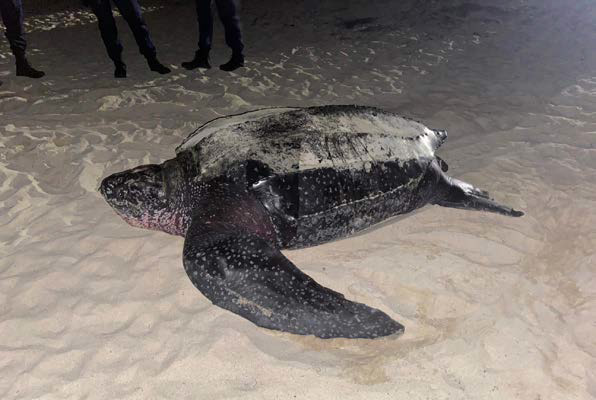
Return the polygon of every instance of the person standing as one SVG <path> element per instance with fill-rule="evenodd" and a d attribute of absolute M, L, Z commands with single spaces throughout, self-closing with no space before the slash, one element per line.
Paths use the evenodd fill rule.
<path fill-rule="evenodd" d="M 220 69 L 227 71 L 231 71 L 244 66 L 243 44 L 236 2 L 235 0 L 215 0 L 217 10 L 224 27 L 226 44 L 232 49 L 232 55 L 230 59 L 227 63 L 220 65 Z M 211 0 L 195 0 L 196 6 L 197 17 L 199 28 L 199 36 L 198 49 L 193 60 L 181 63 L 183 67 L 189 70 L 197 68 L 203 68 L 207 69 L 211 68 L 209 61 L 209 52 L 211 49 L 213 34 L 213 19 L 211 7 Z"/>
<path fill-rule="evenodd" d="M 16 76 L 24 76 L 37 79 L 43 77 L 45 73 L 34 68 L 30 65 L 26 57 L 26 51 L 27 43 L 24 36 L 24 29 L 23 25 L 24 17 L 22 2 L 21 0 L 0 0 L 0 12 L 5 28 L 5 35 L 9 42 L 12 51 L 16 60 Z"/>
<path fill-rule="evenodd" d="M 109 57 L 114 63 L 115 67 L 114 76 L 117 78 L 125 78 L 127 74 L 126 65 L 122 59 L 122 54 L 123 47 L 119 39 L 116 25 L 112 10 L 112 1 L 118 8 L 120 12 L 132 31 L 138 46 L 141 54 L 146 58 L 149 68 L 154 71 L 164 75 L 172 71 L 157 60 L 157 51 L 152 41 L 146 24 L 142 16 L 141 10 L 137 0 L 84 0 L 83 3 L 91 8 L 98 20 L 98 24 L 102 39 L 106 48 Z"/>

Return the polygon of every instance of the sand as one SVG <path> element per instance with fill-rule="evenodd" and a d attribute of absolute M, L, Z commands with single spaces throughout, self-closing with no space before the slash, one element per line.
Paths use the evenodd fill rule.
<path fill-rule="evenodd" d="M 192 56 L 197 40 L 192 4 L 148 8 L 145 15 L 163 62 L 172 65 L 173 73 L 161 77 L 148 71 L 127 27 L 118 19 L 130 78 L 115 81 L 92 16 L 80 11 L 67 18 L 43 16 L 28 22 L 31 61 L 49 74 L 39 82 L 15 77 L 7 41 L 0 41 L 0 188 L 0 398 L 5 399 L 583 399 L 596 398 L 596 74 L 596 10 L 591 1 L 519 0 L 400 1 L 308 1 L 294 2 L 244 2 L 242 16 L 247 47 L 247 67 L 229 75 L 218 70 L 188 72 L 177 65 Z M 438 154 L 450 164 L 450 174 L 488 190 L 497 200 L 527 212 L 519 219 L 430 206 L 360 236 L 285 254 L 311 277 L 352 299 L 381 309 L 406 326 L 405 335 L 375 340 L 323 340 L 265 330 L 208 302 L 190 283 L 181 264 L 183 238 L 132 228 L 119 219 L 96 191 L 102 177 L 144 163 L 173 158 L 175 148 L 193 129 L 214 117 L 269 106 L 296 106 L 349 103 L 379 106 L 450 132 Z M 228 58 L 220 23 L 215 23 L 214 66 Z"/>

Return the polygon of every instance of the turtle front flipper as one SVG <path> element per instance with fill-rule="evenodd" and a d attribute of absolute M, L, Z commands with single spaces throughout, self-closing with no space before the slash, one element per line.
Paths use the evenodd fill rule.
<path fill-rule="evenodd" d="M 403 332 L 404 327 L 379 310 L 348 300 L 341 294 L 320 285 L 293 265 L 274 245 L 266 236 L 258 233 L 264 231 L 262 226 L 255 228 L 251 221 L 263 221 L 264 210 L 257 209 L 252 201 L 226 202 L 227 198 L 201 206 L 186 234 L 183 256 L 184 267 L 193 284 L 214 304 L 237 314 L 262 327 L 298 334 L 313 335 L 322 338 L 374 338 Z"/>

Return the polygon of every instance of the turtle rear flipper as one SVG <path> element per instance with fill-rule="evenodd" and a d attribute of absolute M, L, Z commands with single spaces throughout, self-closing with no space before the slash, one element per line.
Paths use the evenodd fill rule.
<path fill-rule="evenodd" d="M 320 285 L 290 262 L 265 236 L 256 233 L 264 228 L 252 226 L 248 221 L 262 221 L 259 215 L 263 211 L 246 206 L 246 202 L 227 204 L 223 198 L 216 203 L 204 201 L 186 234 L 183 257 L 184 267 L 193 284 L 214 304 L 237 314 L 262 327 L 298 334 L 313 335 L 323 338 L 374 338 L 403 332 L 404 327 L 379 310 L 348 300 L 341 294 Z M 236 211 L 238 207 L 242 207 L 241 214 Z"/>
<path fill-rule="evenodd" d="M 489 193 L 463 181 L 450 177 L 442 172 L 440 165 L 434 165 L 435 170 L 440 176 L 440 184 L 442 187 L 439 191 L 439 196 L 431 203 L 443 206 L 455 208 L 486 211 L 508 216 L 519 217 L 524 215 L 523 211 L 518 211 L 506 206 L 499 204 L 489 197 Z"/>

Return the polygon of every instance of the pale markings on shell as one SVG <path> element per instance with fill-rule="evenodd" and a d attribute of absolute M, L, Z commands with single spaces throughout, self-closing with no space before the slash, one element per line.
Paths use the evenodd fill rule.
<path fill-rule="evenodd" d="M 368 170 L 371 162 L 381 162 L 397 160 L 402 163 L 414 159 L 433 159 L 435 150 L 442 141 L 440 134 L 415 121 L 378 110 L 365 108 L 343 109 L 337 112 L 321 113 L 310 113 L 309 109 L 293 108 L 269 108 L 214 120 L 205 124 L 192 134 L 177 148 L 177 152 L 192 149 L 201 161 L 201 174 L 203 178 L 219 176 L 236 161 L 252 159 L 261 161 L 278 174 L 321 168 Z M 282 129 L 300 118 L 303 122 L 298 128 Z"/>
<path fill-rule="evenodd" d="M 176 148 L 176 153 L 193 147 L 206 137 L 216 132 L 228 130 L 235 126 L 260 119 L 277 114 L 279 114 L 298 109 L 299 108 L 287 107 L 280 107 L 276 108 L 266 108 L 230 116 L 226 116 L 214 119 L 206 123 L 200 127 L 187 138 Z"/>

